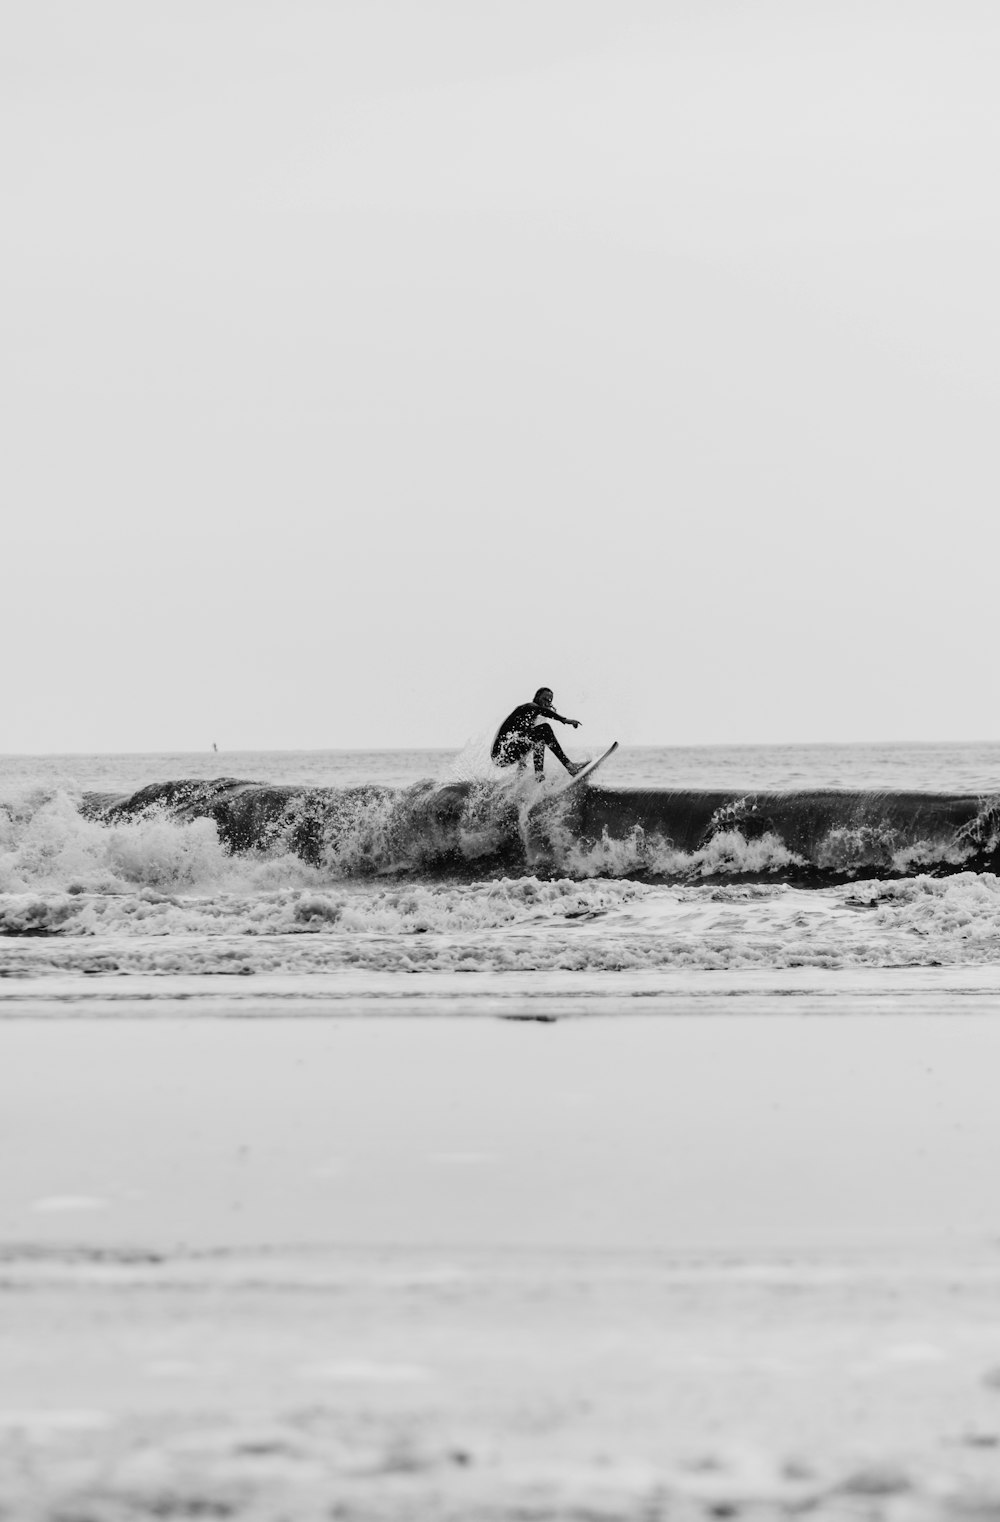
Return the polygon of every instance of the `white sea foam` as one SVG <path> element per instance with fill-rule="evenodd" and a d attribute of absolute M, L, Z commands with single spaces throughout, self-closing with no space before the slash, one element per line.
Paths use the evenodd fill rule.
<path fill-rule="evenodd" d="M 596 842 L 578 840 L 565 825 L 552 829 L 553 859 L 561 869 L 580 877 L 627 877 L 639 872 L 654 877 L 693 880 L 722 876 L 765 875 L 805 864 L 775 834 L 769 833 L 749 841 L 738 829 L 717 832 L 700 850 L 689 852 L 678 850 L 670 841 L 637 827 L 622 838 L 614 838 L 605 830 Z M 545 851 L 536 853 L 536 860 L 545 861 Z"/>
<path fill-rule="evenodd" d="M 378 971 L 590 971 L 688 969 L 897 967 L 988 964 L 1000 960 L 1000 880 L 991 875 L 959 874 L 942 880 L 926 877 L 812 891 L 765 884 L 667 886 L 601 879 L 543 881 L 531 877 L 469 884 L 335 885 L 198 896 L 145 889 L 107 894 L 3 895 L 0 904 L 0 972 L 11 976 L 79 971 L 148 973 Z"/>
<path fill-rule="evenodd" d="M 0 893 L 53 892 L 127 892 L 138 886 L 165 889 L 225 888 L 312 881 L 318 874 L 292 853 L 277 856 L 233 857 L 220 843 L 215 823 L 210 818 L 179 822 L 158 811 L 142 818 L 107 824 L 85 817 L 79 810 L 80 799 L 63 790 L 24 789 L 6 796 L 0 803 Z"/>

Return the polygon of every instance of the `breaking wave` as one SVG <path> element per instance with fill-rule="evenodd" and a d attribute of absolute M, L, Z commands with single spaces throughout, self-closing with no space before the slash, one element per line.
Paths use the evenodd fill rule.
<path fill-rule="evenodd" d="M 1000 797 L 894 792 L 730 793 L 581 787 L 560 795 L 527 779 L 339 789 L 265 786 L 235 779 L 158 782 L 125 797 L 27 789 L 0 802 L 0 893 L 159 890 L 263 891 L 402 875 L 415 879 L 454 878 L 467 882 L 517 876 L 679 883 L 754 881 L 817 887 L 875 877 L 882 880 L 1000 870 Z"/>
<path fill-rule="evenodd" d="M 1000 799 L 989 797 L 896 793 L 726 793 L 577 789 L 560 796 L 519 778 L 512 786 L 488 782 L 332 789 L 277 788 L 233 780 L 159 783 L 125 797 L 28 788 L 0 802 L 0 977 L 86 972 L 245 973 L 324 970 L 505 972 L 956 965 L 1000 962 L 1000 879 L 997 875 Z"/>

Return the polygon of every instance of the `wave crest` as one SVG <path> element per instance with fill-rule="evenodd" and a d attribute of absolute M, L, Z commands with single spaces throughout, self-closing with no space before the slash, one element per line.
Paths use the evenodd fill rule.
<path fill-rule="evenodd" d="M 235 779 L 159 782 L 124 798 L 34 790 L 0 804 L 0 892 L 207 888 L 228 891 L 365 879 L 391 874 L 471 880 L 502 876 L 633 878 L 681 883 L 730 878 L 820 886 L 875 875 L 888 878 L 1000 868 L 1000 798 L 953 795 L 848 793 L 730 794 L 581 788 L 559 795 L 524 778 L 436 784 L 428 780 L 404 789 L 373 786 L 336 789 L 269 787 Z"/>

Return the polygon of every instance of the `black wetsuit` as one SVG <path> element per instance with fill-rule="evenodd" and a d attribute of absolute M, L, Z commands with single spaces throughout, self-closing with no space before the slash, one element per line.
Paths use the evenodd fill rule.
<path fill-rule="evenodd" d="M 549 748 L 568 770 L 572 767 L 548 723 L 535 723 L 540 716 L 551 717 L 562 723 L 570 722 L 549 708 L 531 702 L 520 705 L 508 715 L 499 728 L 491 749 L 491 759 L 500 766 L 526 765 L 528 755 L 532 753 L 536 775 L 542 775 L 544 766 L 544 749 Z"/>

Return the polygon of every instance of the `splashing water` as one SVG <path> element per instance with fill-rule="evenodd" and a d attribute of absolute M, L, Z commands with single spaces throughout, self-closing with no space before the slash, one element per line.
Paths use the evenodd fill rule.
<path fill-rule="evenodd" d="M 76 972 L 315 972 L 320 970 L 607 974 L 624 970 L 980 966 L 1000 962 L 1000 886 L 991 864 L 1000 833 L 997 796 L 902 793 L 707 793 L 586 786 L 556 798 L 557 773 L 540 788 L 529 774 L 480 765 L 489 748 L 482 737 L 436 780 L 330 787 L 260 784 L 218 777 L 155 784 L 136 793 L 88 793 L 78 785 L 7 784 L 0 795 L 0 977 Z"/>

